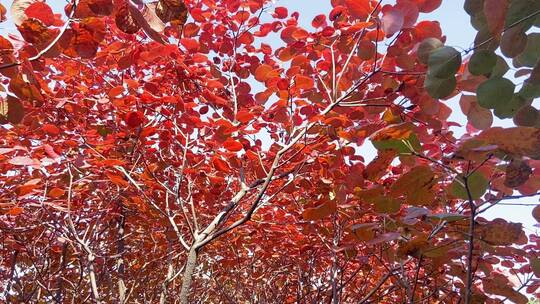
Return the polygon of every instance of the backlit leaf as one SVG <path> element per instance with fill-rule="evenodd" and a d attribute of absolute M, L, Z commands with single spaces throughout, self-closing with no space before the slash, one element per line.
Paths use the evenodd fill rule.
<path fill-rule="evenodd" d="M 517 156 L 525 156 L 540 160 L 540 129 L 528 127 L 503 128 L 497 127 L 482 132 L 476 139 L 482 141 L 487 145 L 495 145 L 503 152 Z"/>
<path fill-rule="evenodd" d="M 0 124 L 6 123 L 17 124 L 21 122 L 24 117 L 25 113 L 25 109 L 20 100 L 12 96 L 8 96 L 6 100 L 0 98 Z"/>
<path fill-rule="evenodd" d="M 497 61 L 497 56 L 494 52 L 487 50 L 480 50 L 475 52 L 471 58 L 468 64 L 468 68 L 470 72 L 474 75 L 490 74 Z"/>
<path fill-rule="evenodd" d="M 428 63 L 429 56 L 430 56 L 432 52 L 444 46 L 444 45 L 439 39 L 430 37 L 425 39 L 420 43 L 418 47 L 417 54 L 418 57 L 420 62 L 426 64 Z"/>
<path fill-rule="evenodd" d="M 170 22 L 175 25 L 182 25 L 186 22 L 188 14 L 188 10 L 183 0 L 159 0 L 156 6 L 155 11 L 157 16 L 165 23 Z"/>
<path fill-rule="evenodd" d="M 491 78 L 479 85 L 477 89 L 477 99 L 479 104 L 483 107 L 487 109 L 494 109 L 500 106 L 502 106 L 510 102 L 514 95 L 515 84 L 511 81 L 505 78 Z"/>
<path fill-rule="evenodd" d="M 506 187 L 512 188 L 516 188 L 524 184 L 528 180 L 532 173 L 532 169 L 527 162 L 519 159 L 513 159 L 510 163 L 506 168 L 506 173 L 504 183 Z"/>
<path fill-rule="evenodd" d="M 438 78 L 429 74 L 428 74 L 426 78 L 424 83 L 424 87 L 431 97 L 438 99 L 444 99 L 448 97 L 453 93 L 456 88 L 457 84 L 457 80 L 453 75 L 448 78 Z"/>
<path fill-rule="evenodd" d="M 527 39 L 527 43 L 524 51 L 518 56 L 514 58 L 514 64 L 520 67 L 523 66 L 529 67 L 533 67 L 537 63 L 540 58 L 540 33 L 533 33 L 528 34 Z"/>
<path fill-rule="evenodd" d="M 310 208 L 306 208 L 303 213 L 303 216 L 304 220 L 313 221 L 321 220 L 322 219 L 332 214 L 336 211 L 337 205 L 336 207 L 336 202 L 332 200 L 324 202 L 316 207 Z"/>
<path fill-rule="evenodd" d="M 28 18 L 25 13 L 25 10 L 32 4 L 37 2 L 37 0 L 13 0 L 12 5 L 11 3 L 10 11 L 12 19 L 15 25 L 20 25 Z"/>
<path fill-rule="evenodd" d="M 452 76 L 457 72 L 461 65 L 462 58 L 461 53 L 451 47 L 445 46 L 432 51 L 430 55 L 428 61 L 429 74 L 435 77 L 440 78 L 448 78 Z"/>
<path fill-rule="evenodd" d="M 487 189 L 489 185 L 489 181 L 479 172 L 475 172 L 467 178 L 467 185 L 472 199 L 478 199 L 483 196 Z M 454 196 L 465 200 L 469 200 L 469 197 L 465 183 L 465 179 L 461 176 L 457 176 L 454 180 L 450 187 L 451 187 L 451 192 Z"/>
<path fill-rule="evenodd" d="M 404 174 L 392 184 L 390 194 L 395 197 L 398 197 L 402 195 L 406 197 L 406 203 L 414 206 L 429 205 L 433 204 L 435 197 L 435 188 L 437 181 L 433 172 L 428 166 L 417 166 L 410 171 Z"/>

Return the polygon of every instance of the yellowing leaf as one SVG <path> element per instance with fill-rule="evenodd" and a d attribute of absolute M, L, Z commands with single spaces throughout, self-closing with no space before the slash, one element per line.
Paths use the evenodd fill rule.
<path fill-rule="evenodd" d="M 434 174 L 428 166 L 418 166 L 401 176 L 391 187 L 390 194 L 395 197 L 405 196 L 409 205 L 431 205 L 435 199 L 435 188 L 437 181 Z"/>
<path fill-rule="evenodd" d="M 526 183 L 532 173 L 532 169 L 525 161 L 518 159 L 514 159 L 509 164 L 506 169 L 506 174 L 504 182 L 505 186 L 512 188 L 516 188 Z"/>
<path fill-rule="evenodd" d="M 370 138 L 374 146 L 379 150 L 394 150 L 401 153 L 410 153 L 412 150 L 417 151 L 421 149 L 420 143 L 414 132 L 414 124 L 407 122 L 405 123 L 391 125 L 380 130 L 374 133 Z"/>
<path fill-rule="evenodd" d="M 482 141 L 487 145 L 496 145 L 498 149 L 508 154 L 511 154 L 517 156 L 525 156 L 540 160 L 540 128 L 524 127 L 505 128 L 495 127 L 497 128 L 492 128 L 481 133 L 481 134 L 475 138 Z"/>
<path fill-rule="evenodd" d="M 508 222 L 502 219 L 498 218 L 488 223 L 488 224 L 478 228 L 478 231 L 481 239 L 489 244 L 498 246 L 502 245 L 503 246 L 518 243 L 520 239 L 524 234 L 521 223 L 514 223 Z"/>
<path fill-rule="evenodd" d="M 467 185 L 469 189 L 472 199 L 477 199 L 483 196 L 490 182 L 479 172 L 475 172 L 467 178 Z M 465 183 L 465 179 L 460 176 L 456 177 L 450 187 L 452 195 L 465 200 L 469 199 Z"/>
<path fill-rule="evenodd" d="M 351 227 L 351 229 L 355 237 L 360 241 L 369 241 L 373 239 L 375 235 L 375 233 L 374 229 L 376 226 L 376 224 L 370 223 L 366 223 L 362 224 L 356 224 Z"/>

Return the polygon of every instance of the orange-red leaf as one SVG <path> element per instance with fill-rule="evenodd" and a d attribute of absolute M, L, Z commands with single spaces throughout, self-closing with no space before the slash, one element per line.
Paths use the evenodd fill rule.
<path fill-rule="evenodd" d="M 65 193 L 65 191 L 63 189 L 59 188 L 54 188 L 49 191 L 48 196 L 54 199 L 56 199 L 62 197 Z"/>
<path fill-rule="evenodd" d="M 6 214 L 6 215 L 15 216 L 22 214 L 24 211 L 25 210 L 21 207 L 17 207 L 19 206 L 15 207 L 14 207 L 9 210 Z"/>
<path fill-rule="evenodd" d="M 232 152 L 237 152 L 243 149 L 243 145 L 238 141 L 235 140 L 231 138 L 228 138 L 223 144 L 226 149 Z"/>
<path fill-rule="evenodd" d="M 46 133 L 50 134 L 51 135 L 58 135 L 60 131 L 60 129 L 56 126 L 52 124 L 46 124 L 42 126 L 42 130 Z"/>
<path fill-rule="evenodd" d="M 309 89 L 313 88 L 314 84 L 314 80 L 309 77 L 308 77 L 301 75 L 297 75 L 295 78 L 295 83 L 297 88 L 302 89 Z"/>

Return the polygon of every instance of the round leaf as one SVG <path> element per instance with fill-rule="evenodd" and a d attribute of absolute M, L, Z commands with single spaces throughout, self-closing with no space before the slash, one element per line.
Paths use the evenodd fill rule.
<path fill-rule="evenodd" d="M 431 53 L 428 60 L 429 74 L 439 78 L 447 78 L 453 76 L 458 70 L 461 64 L 462 60 L 461 53 L 451 47 L 446 46 L 440 48 L 436 50 Z"/>
<path fill-rule="evenodd" d="M 479 172 L 475 172 L 467 178 L 469 192 L 470 192 L 472 199 L 478 199 L 483 196 L 490 182 Z M 465 187 L 465 178 L 461 177 L 457 177 L 451 185 L 451 193 L 455 196 L 462 199 L 468 200 L 469 196 L 467 191 L 467 187 Z"/>
<path fill-rule="evenodd" d="M 525 66 L 528 67 L 533 67 L 540 58 L 540 33 L 530 33 L 527 38 L 527 43 L 525 49 L 519 56 L 515 58 L 514 63 L 517 67 Z"/>
<path fill-rule="evenodd" d="M 518 26 L 511 28 L 504 32 L 501 39 L 501 51 L 504 55 L 508 57 L 513 58 L 519 55 L 524 51 L 527 44 L 527 36 L 525 32 L 522 27 Z"/>
<path fill-rule="evenodd" d="M 514 117 L 514 123 L 518 126 L 527 126 L 532 127 L 536 125 L 536 124 L 540 119 L 540 112 L 535 108 L 530 105 L 526 105 L 524 106 L 518 110 Z"/>
<path fill-rule="evenodd" d="M 429 57 L 432 52 L 442 47 L 444 45 L 443 44 L 439 39 L 430 37 L 431 38 L 427 38 L 420 43 L 418 47 L 417 54 L 419 61 L 424 64 L 427 64 L 428 62 Z"/>
<path fill-rule="evenodd" d="M 474 75 L 481 75 L 490 73 L 493 69 L 497 62 L 497 56 L 494 52 L 487 50 L 481 50 L 474 53 L 469 62 L 468 67 L 469 71 Z"/>
<path fill-rule="evenodd" d="M 447 97 L 452 94 L 457 84 L 456 78 L 452 76 L 452 77 L 443 79 L 428 75 L 425 80 L 424 87 L 431 97 L 438 99 L 442 99 Z"/>
<path fill-rule="evenodd" d="M 479 85 L 477 92 L 477 99 L 479 104 L 483 107 L 489 109 L 494 109 L 503 106 L 511 101 L 513 97 L 515 86 L 511 81 L 505 78 L 491 78 Z"/>

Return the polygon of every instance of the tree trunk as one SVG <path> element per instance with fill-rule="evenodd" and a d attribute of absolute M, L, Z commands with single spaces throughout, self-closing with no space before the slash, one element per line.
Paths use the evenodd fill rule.
<path fill-rule="evenodd" d="M 167 275 L 165 279 L 162 284 L 162 290 L 160 296 L 160 304 L 165 304 L 167 301 L 167 292 L 168 286 L 174 275 L 174 268 L 172 258 L 173 254 L 172 250 L 173 251 L 172 243 L 169 239 L 168 244 L 168 259 L 167 257 L 168 268 Z"/>
<path fill-rule="evenodd" d="M 189 304 L 189 294 L 192 281 L 193 274 L 196 267 L 198 251 L 197 247 L 193 245 L 189 252 L 183 276 L 181 291 L 180 296 L 180 304 Z"/>
<path fill-rule="evenodd" d="M 121 213 L 118 224 L 117 254 L 118 256 L 117 260 L 118 288 L 118 296 L 119 304 L 124 304 L 126 301 L 126 293 L 127 289 L 124 281 L 125 271 L 125 266 L 124 262 L 123 255 L 125 251 L 125 243 L 124 239 L 125 235 L 125 218 L 124 211 L 123 207 L 119 207 L 121 208 Z"/>

